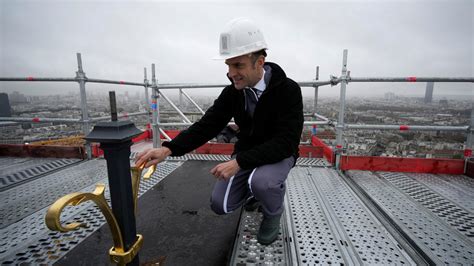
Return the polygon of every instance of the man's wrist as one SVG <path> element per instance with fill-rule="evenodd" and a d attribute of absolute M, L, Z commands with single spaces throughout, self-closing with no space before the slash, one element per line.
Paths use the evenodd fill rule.
<path fill-rule="evenodd" d="M 168 156 L 172 155 L 172 151 L 167 147 L 163 147 L 161 148 L 165 151 L 165 155 Z"/>

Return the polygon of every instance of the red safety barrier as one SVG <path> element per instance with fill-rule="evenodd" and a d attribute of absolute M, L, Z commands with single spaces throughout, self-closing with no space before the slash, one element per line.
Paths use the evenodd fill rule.
<path fill-rule="evenodd" d="M 409 126 L 407 125 L 400 125 L 400 131 L 408 131 L 409 130 Z"/>
<path fill-rule="evenodd" d="M 143 133 L 134 138 L 132 138 L 132 142 L 135 143 L 145 140 L 150 139 L 151 137 L 150 132 L 149 130 L 145 130 Z"/>
<path fill-rule="evenodd" d="M 464 152 L 464 156 L 465 158 L 473 156 L 472 155 L 472 150 L 470 149 L 465 149 Z"/>
<path fill-rule="evenodd" d="M 335 156 L 333 151 L 331 147 L 330 147 L 322 141 L 322 140 L 315 136 L 312 136 L 312 145 L 316 147 L 322 147 L 323 149 L 323 154 L 327 161 L 332 164 L 335 162 Z"/>
<path fill-rule="evenodd" d="M 360 170 L 377 171 L 400 172 L 432 173 L 441 174 L 448 174 L 459 175 L 464 173 L 464 160 L 450 159 L 438 159 L 416 158 L 386 157 L 356 156 L 342 156 L 340 166 L 342 170 Z"/>
<path fill-rule="evenodd" d="M 323 147 L 319 147 L 306 145 L 300 145 L 299 148 L 299 153 L 300 157 L 321 158 L 323 158 L 324 154 L 324 150 Z"/>
<path fill-rule="evenodd" d="M 85 151 L 84 147 L 80 146 L 68 146 L 46 145 L 39 145 L 17 144 L 0 144 L 0 156 L 21 157 L 36 157 L 45 158 L 49 157 L 60 158 L 75 158 L 84 159 L 86 158 Z"/>
<path fill-rule="evenodd" d="M 91 146 L 92 156 L 95 158 L 102 156 L 103 156 L 104 152 L 103 151 L 100 147 L 100 144 L 98 143 L 92 143 Z"/>
<path fill-rule="evenodd" d="M 195 153 L 202 154 L 216 154 L 227 155 L 231 155 L 234 149 L 234 144 L 230 143 L 206 143 L 200 147 L 195 150 Z"/>

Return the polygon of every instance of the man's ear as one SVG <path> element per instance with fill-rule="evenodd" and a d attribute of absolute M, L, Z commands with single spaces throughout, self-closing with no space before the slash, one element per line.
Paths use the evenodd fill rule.
<path fill-rule="evenodd" d="M 265 57 L 262 55 L 260 55 L 257 61 L 258 66 L 263 67 L 263 66 L 265 62 Z"/>

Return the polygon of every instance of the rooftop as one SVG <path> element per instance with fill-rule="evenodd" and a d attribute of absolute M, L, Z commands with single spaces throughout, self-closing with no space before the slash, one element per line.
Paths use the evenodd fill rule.
<path fill-rule="evenodd" d="M 258 265 L 263 264 L 290 265 L 339 264 L 471 264 L 474 260 L 474 180 L 465 175 L 389 172 L 352 170 L 337 172 L 325 158 L 300 158 L 288 177 L 284 212 L 279 239 L 270 246 L 262 246 L 256 242 L 256 233 L 262 213 L 239 210 L 229 215 L 219 216 L 212 213 L 208 206 L 214 178 L 207 172 L 219 161 L 228 160 L 228 155 L 190 154 L 182 157 L 172 158 L 160 164 L 151 179 L 143 180 L 140 188 L 137 219 L 137 232 L 144 236 L 145 241 L 140 253 L 140 263 L 164 261 L 166 265 Z M 64 265 L 77 264 L 107 264 L 109 260 L 107 253 L 112 244 L 110 232 L 100 211 L 91 203 L 66 208 L 61 219 L 65 221 L 79 221 L 87 223 L 89 227 L 66 233 L 53 232 L 46 228 L 44 221 L 46 210 L 54 201 L 65 194 L 78 191 L 93 192 L 96 183 L 107 183 L 106 160 L 99 158 L 88 160 L 53 158 L 28 158 L 0 157 L 0 193 L 1 199 L 0 260 L 2 264 L 39 263 Z M 141 142 L 132 146 L 131 160 L 136 152 L 150 146 L 150 142 Z"/>

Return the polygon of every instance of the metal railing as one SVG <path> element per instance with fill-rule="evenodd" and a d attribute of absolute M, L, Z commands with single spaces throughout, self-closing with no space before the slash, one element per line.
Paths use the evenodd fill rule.
<path fill-rule="evenodd" d="M 112 84 L 144 87 L 147 106 L 147 111 L 127 114 L 119 117 L 149 115 L 153 133 L 153 147 L 161 146 L 160 133 L 167 139 L 171 138 L 161 129 L 167 127 L 184 127 L 192 124 L 185 114 L 160 90 L 178 89 L 181 103 L 183 95 L 201 114 L 205 113 L 199 106 L 183 89 L 214 88 L 223 88 L 229 84 L 201 84 L 193 83 L 171 84 L 158 84 L 155 72 L 155 63 L 151 67 L 151 84 L 147 78 L 147 71 L 144 67 L 144 82 L 135 82 L 88 78 L 83 70 L 81 54 L 77 53 L 78 70 L 75 78 L 48 78 L 26 77 L 0 77 L 0 81 L 23 81 L 46 82 L 78 82 L 80 90 L 81 102 L 81 112 L 82 116 L 80 119 L 0 117 L 0 121 L 35 122 L 49 122 L 82 123 L 84 135 L 88 135 L 92 123 L 109 119 L 110 116 L 94 118 L 89 118 L 86 94 L 86 83 L 95 83 Z M 472 150 L 474 121 L 474 111 L 471 112 L 471 121 L 469 126 L 444 126 L 392 125 L 371 125 L 345 124 L 344 119 L 345 110 L 346 86 L 351 82 L 463 82 L 474 83 L 474 77 L 460 77 L 456 78 L 444 77 L 389 77 L 385 78 L 375 77 L 351 77 L 347 67 L 347 61 L 348 51 L 344 49 L 341 75 L 340 77 L 330 76 L 329 80 L 319 82 L 319 65 L 316 69 L 315 80 L 298 82 L 301 87 L 314 87 L 313 118 L 321 119 L 317 121 L 305 121 L 303 125 L 330 125 L 336 127 L 336 167 L 339 167 L 339 158 L 345 147 L 343 136 L 344 130 L 352 129 L 365 130 L 402 130 L 425 131 L 458 131 L 467 133 L 466 148 Z M 338 119 L 336 123 L 316 113 L 319 87 L 329 85 L 334 86 L 340 83 L 340 102 Z M 170 123 L 160 123 L 160 98 L 164 99 L 182 118 L 182 122 Z M 91 152 L 90 143 L 86 143 L 87 158 L 91 158 Z M 151 97 L 149 97 L 148 88 L 152 89 Z"/>

